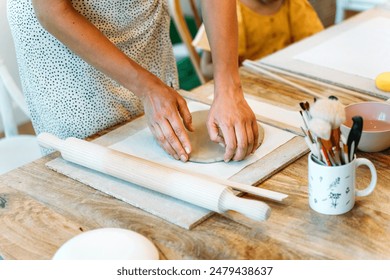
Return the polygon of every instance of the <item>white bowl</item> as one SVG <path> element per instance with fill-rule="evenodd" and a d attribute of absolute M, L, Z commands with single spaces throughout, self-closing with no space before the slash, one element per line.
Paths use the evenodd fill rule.
<path fill-rule="evenodd" d="M 362 102 L 349 105 L 345 107 L 346 117 L 346 122 L 340 126 L 342 134 L 347 140 L 352 122 L 352 117 L 357 116 L 361 116 L 363 119 L 363 129 L 360 141 L 358 145 L 358 149 L 365 152 L 377 152 L 385 150 L 390 147 L 390 104 L 383 102 Z"/>
<path fill-rule="evenodd" d="M 136 232 L 124 229 L 116 228 L 102 228 L 84 232 L 72 238 L 62 245 L 52 258 L 55 260 L 159 260 L 159 255 L 158 251 L 152 242 L 142 235 Z"/>

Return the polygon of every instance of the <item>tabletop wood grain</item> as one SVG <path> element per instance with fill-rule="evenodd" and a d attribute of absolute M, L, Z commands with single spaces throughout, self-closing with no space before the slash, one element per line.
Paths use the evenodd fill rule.
<path fill-rule="evenodd" d="M 264 222 L 254 222 L 248 219 L 239 219 L 216 214 L 191 230 L 185 230 L 114 198 L 48 169 L 44 164 L 60 155 L 55 153 L 0 176 L 0 256 L 6 259 L 50 259 L 61 245 L 67 240 L 84 231 L 102 227 L 117 227 L 129 229 L 141 233 L 152 241 L 159 250 L 160 259 L 390 259 L 390 150 L 378 153 L 358 153 L 358 157 L 365 157 L 373 162 L 378 171 L 378 184 L 372 195 L 365 198 L 357 198 L 355 207 L 346 214 L 338 216 L 330 216 L 319 214 L 309 208 L 307 188 L 307 155 L 303 156 L 261 183 L 261 187 L 289 194 L 289 198 L 285 203 L 267 202 L 272 209 L 271 219 Z M 293 88 L 242 68 L 240 72 L 244 91 L 264 101 L 299 111 L 299 101 L 312 101 L 312 97 Z M 349 96 L 347 92 L 286 76 L 284 77 L 316 91 L 324 96 L 337 95 L 344 104 L 365 101 L 364 97 Z M 369 183 L 369 169 L 359 168 L 357 173 L 359 187 Z M 211 82 L 192 91 L 193 95 L 209 94 L 214 89 Z"/>

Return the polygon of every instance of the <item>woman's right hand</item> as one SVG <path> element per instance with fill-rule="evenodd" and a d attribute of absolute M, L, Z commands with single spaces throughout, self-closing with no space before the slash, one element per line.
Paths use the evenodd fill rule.
<path fill-rule="evenodd" d="M 152 87 L 146 87 L 141 98 L 143 102 L 145 114 L 150 129 L 160 146 L 169 154 L 176 159 L 185 162 L 189 159 L 189 155 L 191 152 L 191 147 L 188 135 L 185 128 L 193 132 L 191 114 L 183 97 L 175 90 L 167 86 L 157 79 L 152 79 L 156 81 Z"/>
<path fill-rule="evenodd" d="M 130 58 L 114 45 L 105 35 L 83 16 L 75 10 L 70 0 L 58 0 L 54 1 L 38 0 L 33 0 L 33 6 L 38 19 L 43 27 L 85 61 L 97 69 L 118 82 L 142 99 L 149 127 L 162 148 L 176 159 L 187 161 L 191 150 L 189 139 L 185 128 L 192 130 L 191 121 L 191 115 L 183 98 L 173 89 L 167 86 L 158 78 Z"/>

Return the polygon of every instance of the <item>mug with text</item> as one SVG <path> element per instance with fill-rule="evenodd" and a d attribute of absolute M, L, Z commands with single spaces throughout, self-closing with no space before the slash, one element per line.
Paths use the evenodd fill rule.
<path fill-rule="evenodd" d="M 322 214 L 335 215 L 343 214 L 351 210 L 355 203 L 355 196 L 367 196 L 374 190 L 377 180 L 377 175 L 376 170 L 372 162 L 364 158 L 356 158 L 348 164 L 337 166 L 330 166 L 322 165 L 313 160 L 311 152 L 308 159 L 308 182 L 309 204 L 312 209 Z M 367 187 L 361 190 L 356 189 L 356 170 L 360 165 L 365 165 L 370 169 L 371 175 L 371 182 Z"/>

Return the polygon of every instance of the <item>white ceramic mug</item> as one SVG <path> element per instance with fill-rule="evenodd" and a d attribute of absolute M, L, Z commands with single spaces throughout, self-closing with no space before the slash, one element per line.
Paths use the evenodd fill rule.
<path fill-rule="evenodd" d="M 374 190 L 377 180 L 377 175 L 376 170 L 372 162 L 364 158 L 356 158 L 351 162 L 347 164 L 339 166 L 331 166 L 321 165 L 315 162 L 312 158 L 312 154 L 310 152 L 308 160 L 308 178 L 309 204 L 312 209 L 322 214 L 335 215 L 343 214 L 351 210 L 355 203 L 355 196 L 367 196 Z M 371 175 L 371 182 L 367 187 L 361 190 L 356 190 L 356 168 L 362 165 L 366 165 L 370 169 Z"/>

